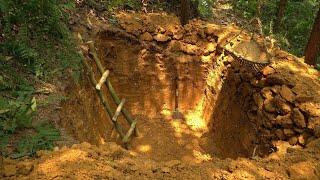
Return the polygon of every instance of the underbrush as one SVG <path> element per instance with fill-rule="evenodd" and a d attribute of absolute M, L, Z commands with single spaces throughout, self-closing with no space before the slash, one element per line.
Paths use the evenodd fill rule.
<path fill-rule="evenodd" d="M 60 134 L 51 124 L 33 124 L 32 118 L 37 109 L 37 101 L 34 95 L 35 90 L 26 80 L 13 71 L 13 69 L 8 66 L 3 66 L 2 64 L 1 68 L 5 73 L 0 75 L 0 88 L 1 92 L 0 101 L 0 147 L 2 155 L 16 158 L 28 155 L 34 155 L 36 151 L 43 149 L 50 149 L 54 146 L 54 142 L 59 139 Z M 12 146 L 14 147 L 7 147 Z"/>
<path fill-rule="evenodd" d="M 76 81 L 80 73 L 81 63 L 81 56 L 76 52 L 75 43 L 67 25 L 68 14 L 75 6 L 72 1 L 54 0 L 29 0 L 25 1 L 21 0 L 0 0 L 0 101 L 0 141 L 1 151 L 3 155 L 16 158 L 28 155 L 34 155 L 37 150 L 44 149 L 50 149 L 54 146 L 54 142 L 59 139 L 59 131 L 54 127 L 48 123 L 42 124 L 37 124 L 33 123 L 33 117 L 37 110 L 37 100 L 34 94 L 36 91 L 34 87 L 36 80 L 47 81 L 51 81 L 64 75 L 66 71 L 71 72 Z"/>

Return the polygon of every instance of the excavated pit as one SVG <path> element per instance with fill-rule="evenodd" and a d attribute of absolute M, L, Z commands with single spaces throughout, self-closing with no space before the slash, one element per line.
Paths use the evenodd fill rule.
<path fill-rule="evenodd" d="M 125 106 L 138 122 L 138 127 L 142 133 L 141 137 L 131 139 L 131 149 L 133 153 L 138 153 L 155 160 L 164 161 L 176 159 L 200 162 L 209 160 L 214 157 L 229 158 L 263 156 L 277 150 L 272 143 L 273 139 L 289 141 L 293 145 L 299 144 L 303 146 L 316 135 L 315 128 L 318 121 L 319 114 L 316 106 L 302 105 L 306 102 L 316 104 L 320 100 L 304 98 L 301 102 L 292 100 L 297 96 L 305 97 L 305 92 L 295 85 L 312 79 L 318 75 L 313 72 L 307 76 L 296 73 L 297 77 L 281 73 L 288 64 L 280 62 L 267 67 L 258 73 L 245 66 L 241 65 L 237 60 L 217 49 L 217 44 L 233 36 L 239 30 L 232 27 L 221 27 L 214 25 L 204 26 L 201 21 L 183 27 L 179 26 L 175 17 L 168 17 L 171 24 L 161 24 L 161 19 L 156 15 L 131 19 L 125 16 L 119 17 L 121 27 L 127 33 L 140 41 L 129 39 L 108 29 L 101 29 L 94 40 L 99 57 L 106 68 L 110 70 L 109 78 L 119 97 L 127 99 Z M 120 142 L 112 128 L 112 124 L 102 107 L 96 94 L 87 77 L 83 76 L 80 86 L 73 86 L 70 90 L 72 95 L 69 100 L 65 102 L 63 115 L 66 120 L 60 123 L 65 127 L 80 141 L 87 141 L 94 144 L 102 144 L 108 141 Z M 320 97 L 318 89 L 320 83 L 313 80 L 308 86 L 313 97 Z M 177 107 L 183 117 L 176 119 L 172 117 Z M 90 61 L 98 81 L 100 77 L 94 62 Z M 109 94 L 104 93 L 114 110 L 116 107 Z M 119 120 L 127 131 L 129 127 L 121 116 Z M 297 61 L 293 69 L 302 66 L 306 70 L 306 66 Z M 259 57 L 265 54 L 254 51 Z M 156 23 L 160 26 L 150 29 Z M 248 40 L 248 36 L 244 36 L 242 40 Z M 151 44 L 155 48 L 151 48 L 145 44 Z M 280 53 L 279 58 L 285 58 Z M 154 23 L 151 27 L 150 22 Z M 108 90 L 103 88 L 104 92 Z"/>
<path fill-rule="evenodd" d="M 143 136 L 132 140 L 132 149 L 156 160 L 163 160 L 180 159 L 189 160 L 207 158 L 213 155 L 224 158 L 228 157 L 235 158 L 239 156 L 244 157 L 251 157 L 256 139 L 256 130 L 245 115 L 243 107 L 239 100 L 243 94 L 234 83 L 235 75 L 226 75 L 227 70 L 222 63 L 222 59 L 218 62 L 219 55 L 212 56 L 211 61 L 201 61 L 198 56 L 180 54 L 167 56 L 147 50 L 137 44 L 128 44 L 127 40 L 101 35 L 97 41 L 98 53 L 104 64 L 111 72 L 109 77 L 119 96 L 126 99 L 126 107 L 138 121 L 138 126 Z M 86 121 L 78 121 L 80 127 L 76 133 L 81 140 L 97 144 L 107 141 L 116 141 L 115 132 L 112 133 L 112 126 L 91 86 L 83 88 L 81 98 L 89 101 L 84 101 L 85 111 Z M 173 113 L 178 103 L 178 110 L 184 115 L 179 119 L 173 119 Z M 120 123 L 128 129 L 124 119 L 120 118 Z M 111 96 L 106 93 L 108 100 L 112 102 Z M 176 100 L 176 90 L 178 86 L 178 97 Z M 111 102 L 113 110 L 117 107 Z"/>
<path fill-rule="evenodd" d="M 141 121 L 140 128 L 146 138 L 151 139 L 146 142 L 141 140 L 146 148 L 150 143 L 150 150 L 155 141 L 162 141 L 159 146 L 157 151 L 167 145 L 172 143 L 172 149 L 164 153 L 174 152 L 175 146 L 178 146 L 203 153 L 215 154 L 221 157 L 230 157 L 234 158 L 240 156 L 248 157 L 252 155 L 255 139 L 255 129 L 246 116 L 245 111 L 240 102 L 247 96 L 234 82 L 235 76 L 239 76 L 239 74 L 227 74 L 228 68 L 219 65 L 223 60 L 218 61 L 219 55 L 212 55 L 209 62 L 200 60 L 199 56 L 186 54 L 182 53 L 178 54 L 169 53 L 165 55 L 147 50 L 139 45 L 128 44 L 127 40 L 116 39 L 103 33 L 97 45 L 99 50 L 100 58 L 103 59 L 104 65 L 111 70 L 111 74 L 110 78 L 121 97 L 126 98 L 127 102 L 126 107 Z M 174 119 L 173 115 L 177 106 L 183 117 L 178 119 Z M 168 133 L 167 139 L 160 139 L 164 136 L 157 133 Z M 178 97 L 176 100 L 176 88 L 178 88 Z M 133 142 L 133 144 L 139 146 L 140 142 L 138 143 Z M 142 119 L 151 119 L 144 122 Z M 146 132 L 144 128 L 150 128 Z M 152 124 L 160 124 L 160 126 Z"/>

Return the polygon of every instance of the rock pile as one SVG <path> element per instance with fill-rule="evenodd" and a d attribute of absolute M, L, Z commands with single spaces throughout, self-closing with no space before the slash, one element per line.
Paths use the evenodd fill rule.
<path fill-rule="evenodd" d="M 254 104 L 251 109 L 256 115 L 255 119 L 261 124 L 264 129 L 264 134 L 271 139 L 277 139 L 289 141 L 292 146 L 298 144 L 304 146 L 313 139 L 319 138 L 320 116 L 319 81 L 317 81 L 316 76 L 309 75 L 305 73 L 301 75 L 299 71 L 291 70 L 288 75 L 283 69 L 285 67 L 300 68 L 298 62 L 291 62 L 279 61 L 281 62 L 276 62 L 262 70 L 262 76 L 258 81 L 257 85 L 260 86 L 253 95 Z"/>

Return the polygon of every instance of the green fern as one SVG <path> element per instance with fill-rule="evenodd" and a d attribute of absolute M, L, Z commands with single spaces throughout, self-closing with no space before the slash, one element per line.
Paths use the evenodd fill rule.
<path fill-rule="evenodd" d="M 10 156 L 13 158 L 17 158 L 25 156 L 33 156 L 37 151 L 42 150 L 51 150 L 54 146 L 54 142 L 60 139 L 60 135 L 59 131 L 54 128 L 53 126 L 46 124 L 39 126 L 35 128 L 36 132 L 36 134 L 32 135 L 28 135 L 23 138 L 17 143 L 16 148 L 17 146 L 17 152 L 14 154 Z"/>

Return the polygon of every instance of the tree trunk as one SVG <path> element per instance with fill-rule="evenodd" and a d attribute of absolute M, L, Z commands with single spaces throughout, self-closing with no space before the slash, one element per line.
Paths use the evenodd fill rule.
<path fill-rule="evenodd" d="M 181 0 L 180 19 L 182 25 L 183 25 L 187 24 L 190 17 L 189 18 L 190 14 L 190 0 Z"/>
<path fill-rule="evenodd" d="M 286 0 L 280 0 L 278 6 L 277 15 L 275 21 L 274 28 L 274 32 L 279 32 L 281 26 L 285 11 L 287 4 L 288 1 Z"/>
<path fill-rule="evenodd" d="M 261 4 L 262 4 L 261 0 L 257 0 L 256 14 L 256 16 L 260 18 L 261 16 Z"/>
<path fill-rule="evenodd" d="M 305 61 L 307 64 L 314 65 L 316 64 L 317 55 L 319 51 L 320 47 L 320 9 L 319 9 L 313 26 L 308 43 L 306 46 L 305 51 Z"/>

